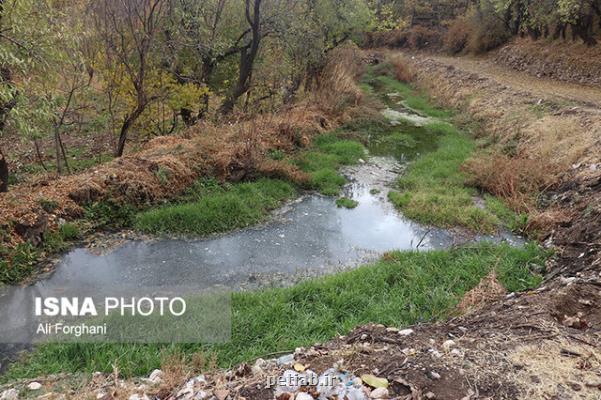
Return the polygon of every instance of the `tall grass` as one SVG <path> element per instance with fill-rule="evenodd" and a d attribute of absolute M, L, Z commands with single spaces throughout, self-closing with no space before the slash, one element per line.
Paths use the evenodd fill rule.
<path fill-rule="evenodd" d="M 205 235 L 222 232 L 251 225 L 261 221 L 267 216 L 268 212 L 296 194 L 295 188 L 289 183 L 280 180 L 266 179 L 261 179 L 255 182 L 237 184 L 225 187 L 220 185 L 200 183 L 189 192 L 184 199 L 188 201 L 181 204 L 170 205 L 142 212 L 135 218 L 135 228 L 141 231 L 154 234 L 161 233 L 171 233 Z"/>

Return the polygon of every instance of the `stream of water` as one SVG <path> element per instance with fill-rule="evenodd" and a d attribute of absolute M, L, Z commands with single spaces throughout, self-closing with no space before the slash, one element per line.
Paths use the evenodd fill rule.
<path fill-rule="evenodd" d="M 184 282 L 198 292 L 218 286 L 234 290 L 273 286 L 286 286 L 308 277 L 317 276 L 355 267 L 376 259 L 387 251 L 416 249 L 422 251 L 447 248 L 463 240 L 453 232 L 425 227 L 408 220 L 395 210 L 387 200 L 388 190 L 407 165 L 401 156 L 370 156 L 356 166 L 346 168 L 343 172 L 351 182 L 344 188 L 344 195 L 360 203 L 355 209 L 337 208 L 335 199 L 313 194 L 309 194 L 278 209 L 268 223 L 219 236 L 199 239 L 160 239 L 149 241 L 130 241 L 106 254 L 94 254 L 82 247 L 68 252 L 50 276 L 28 287 L 0 291 L 0 314 L 2 318 L 0 334 L 23 322 L 19 316 L 30 314 L 31 301 L 25 301 L 35 295 L 58 296 L 75 288 L 86 288 L 96 296 L 109 295 L 116 284 L 122 288 L 175 287 Z M 506 234 L 493 237 L 475 237 L 470 240 L 486 239 L 496 241 L 507 240 L 519 245 L 522 239 Z M 11 351 L 0 349 L 0 353 Z"/>

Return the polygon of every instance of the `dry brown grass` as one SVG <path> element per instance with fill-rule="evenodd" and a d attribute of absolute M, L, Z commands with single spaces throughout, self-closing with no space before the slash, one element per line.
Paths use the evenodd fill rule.
<path fill-rule="evenodd" d="M 389 53 L 386 58 L 388 62 L 389 62 L 394 66 L 395 70 L 395 78 L 400 81 L 407 83 L 411 82 L 415 79 L 416 75 L 415 70 L 411 66 L 407 59 L 404 55 L 397 53 Z"/>
<path fill-rule="evenodd" d="M 464 16 L 460 16 L 450 22 L 448 29 L 444 38 L 444 49 L 451 53 L 456 54 L 462 52 L 467 45 L 469 38 L 472 33 L 472 27 L 468 19 Z"/>
<path fill-rule="evenodd" d="M 522 397 L 530 399 L 550 399 L 554 398 L 585 399 L 594 399 L 599 397 L 599 385 L 601 381 L 596 373 L 601 367 L 601 354 L 592 347 L 581 344 L 570 343 L 565 340 L 556 341 L 546 340 L 536 344 L 531 344 L 519 347 L 512 351 L 508 357 L 513 364 L 521 366 L 512 370 L 511 377 L 523 390 Z M 536 381 L 531 377 L 537 377 Z"/>
<path fill-rule="evenodd" d="M 463 297 L 457 308 L 462 315 L 479 309 L 503 297 L 507 292 L 503 285 L 499 282 L 495 271 L 493 271 L 484 278 L 483 278 L 477 286 L 466 293 Z"/>
<path fill-rule="evenodd" d="M 498 152 L 491 153 L 479 153 L 467 161 L 462 167 L 469 177 L 466 183 L 480 188 L 499 197 L 506 199 L 511 207 L 519 211 L 531 211 L 536 203 L 536 197 L 539 192 L 548 182 L 551 176 L 545 162 L 539 158 L 530 158 L 522 156 L 510 157 Z"/>

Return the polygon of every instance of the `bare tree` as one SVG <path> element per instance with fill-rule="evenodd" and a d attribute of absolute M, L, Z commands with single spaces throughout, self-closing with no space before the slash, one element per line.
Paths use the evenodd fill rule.
<path fill-rule="evenodd" d="M 94 15 L 97 29 L 104 43 L 106 55 L 113 63 L 113 68 L 122 68 L 125 76 L 133 88 L 134 105 L 132 109 L 128 110 L 123 118 L 119 132 L 119 138 L 114 154 L 118 157 L 123 155 L 129 131 L 132 126 L 145 110 L 149 103 L 156 99 L 147 94 L 146 83 L 152 50 L 157 34 L 161 28 L 161 22 L 166 8 L 167 0 L 100 0 L 93 5 Z"/>

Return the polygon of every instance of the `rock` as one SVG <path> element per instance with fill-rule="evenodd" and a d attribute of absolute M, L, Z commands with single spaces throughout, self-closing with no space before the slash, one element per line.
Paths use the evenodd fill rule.
<path fill-rule="evenodd" d="M 128 400 L 150 400 L 148 396 L 146 394 L 142 395 L 138 394 L 133 394 L 129 396 Z"/>
<path fill-rule="evenodd" d="M 27 387 L 29 390 L 36 391 L 41 389 L 42 387 L 42 385 L 38 382 L 31 382 Z"/>
<path fill-rule="evenodd" d="M 385 388 L 377 388 L 370 393 L 370 398 L 375 399 L 387 399 L 388 397 L 388 390 Z"/>
<path fill-rule="evenodd" d="M 431 379 L 436 380 L 437 380 L 441 379 L 441 375 L 435 371 L 430 371 L 428 375 Z"/>
<path fill-rule="evenodd" d="M 97 392 L 96 395 L 96 399 L 99 400 L 103 399 L 104 398 L 108 395 L 107 392 L 100 390 L 102 391 Z"/>
<path fill-rule="evenodd" d="M 424 397 L 429 400 L 435 399 L 436 397 L 436 395 L 432 392 L 429 392 L 425 393 Z"/>
<path fill-rule="evenodd" d="M 229 390 L 225 389 L 217 389 L 219 390 L 215 390 L 213 394 L 219 400 L 225 400 L 229 395 Z"/>
<path fill-rule="evenodd" d="M 451 348 L 455 346 L 455 342 L 452 340 L 448 340 L 444 342 L 442 348 L 443 346 L 444 351 L 448 352 L 452 349 Z"/>
<path fill-rule="evenodd" d="M 314 400 L 313 396 L 312 396 L 307 393 L 303 392 L 300 392 L 296 395 L 295 400 Z"/>
<path fill-rule="evenodd" d="M 194 396 L 194 400 L 204 400 L 208 398 L 208 393 L 204 391 L 200 390 L 202 391 L 198 391 Z"/>
<path fill-rule="evenodd" d="M 7 390 L 6 390 L 0 394 L 0 400 L 17 400 L 19 396 L 19 392 L 16 389 L 12 388 Z"/>
<path fill-rule="evenodd" d="M 402 336 L 408 336 L 414 333 L 415 332 L 411 329 L 403 329 L 405 330 L 401 330 L 397 333 Z"/>
<path fill-rule="evenodd" d="M 155 369 L 150 375 L 148 379 L 149 382 L 153 384 L 157 384 L 161 382 L 162 382 L 163 374 L 163 372 L 159 369 Z"/>
<path fill-rule="evenodd" d="M 391 333 L 397 333 L 399 330 L 397 328 L 391 327 L 390 328 L 386 328 L 386 332 Z"/>
<path fill-rule="evenodd" d="M 278 358 L 277 360 L 277 364 L 280 365 L 288 365 L 292 364 L 295 360 L 294 359 L 294 354 L 289 354 Z"/>

